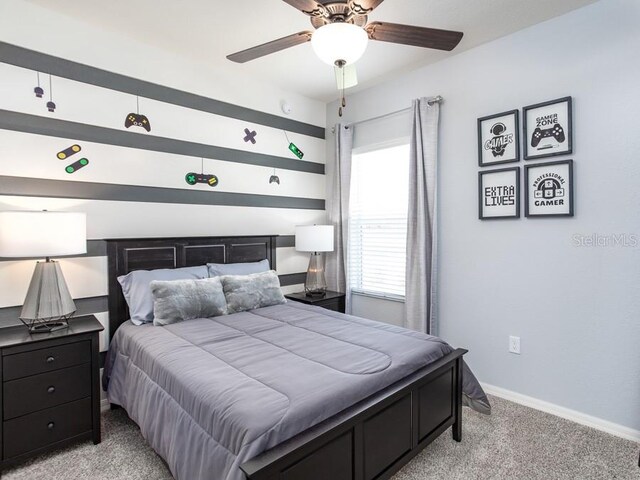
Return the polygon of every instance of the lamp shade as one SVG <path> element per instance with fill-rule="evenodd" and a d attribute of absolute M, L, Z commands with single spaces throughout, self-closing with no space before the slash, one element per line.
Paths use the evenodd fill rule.
<path fill-rule="evenodd" d="M 295 247 L 297 251 L 306 252 L 330 252 L 334 250 L 334 227 L 331 225 L 311 225 L 307 226 L 296 226 L 295 233 Z"/>
<path fill-rule="evenodd" d="M 0 256 L 7 257 L 39 257 L 62 256 L 86 253 L 86 217 L 85 213 L 37 211 L 5 211 L 0 213 Z"/>
<path fill-rule="evenodd" d="M 322 61 L 330 65 L 334 65 L 338 61 L 343 61 L 347 64 L 351 64 L 357 61 L 364 53 L 366 49 L 368 41 L 368 36 L 364 29 L 353 24 L 347 23 L 330 23 L 319 28 L 314 32 L 311 41 L 315 53 Z"/>

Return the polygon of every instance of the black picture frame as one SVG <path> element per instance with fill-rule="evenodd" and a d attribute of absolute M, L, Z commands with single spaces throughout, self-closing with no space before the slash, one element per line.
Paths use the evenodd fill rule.
<path fill-rule="evenodd" d="M 525 217 L 529 218 L 548 217 L 574 217 L 574 182 L 573 167 L 574 163 L 572 159 L 564 160 L 549 162 L 527 165 L 525 165 L 524 185 L 525 189 Z M 564 188 L 567 190 L 565 197 L 568 198 L 569 204 L 567 213 L 532 213 L 530 206 L 530 175 L 533 170 L 538 169 L 543 169 L 546 167 L 555 166 L 558 165 L 567 165 L 567 180 L 568 186 Z"/>
<path fill-rule="evenodd" d="M 523 154 L 525 160 L 534 160 L 544 158 L 567 155 L 573 154 L 573 104 L 571 95 L 553 100 L 523 107 Z M 539 128 L 543 135 L 538 141 L 548 137 L 553 137 L 555 132 L 554 129 L 555 124 L 539 126 L 535 124 L 531 125 L 528 121 L 528 112 L 532 110 L 542 109 L 563 103 L 567 103 L 567 116 L 566 121 L 559 122 L 565 137 L 566 144 L 566 148 L 556 152 L 551 151 L 533 155 L 530 152 L 530 148 L 535 148 L 532 143 L 535 131 Z M 566 129 L 562 124 L 566 122 Z"/>
<path fill-rule="evenodd" d="M 504 168 L 480 171 L 478 173 L 478 218 L 481 220 L 495 220 L 518 219 L 520 218 L 520 167 L 511 167 L 507 168 Z M 513 215 L 489 216 L 485 215 L 484 206 L 485 208 L 484 201 L 483 187 L 484 189 L 483 177 L 503 172 L 514 172 L 515 176 L 515 180 L 514 184 L 515 188 L 515 211 Z"/>
<path fill-rule="evenodd" d="M 491 166 L 508 163 L 512 163 L 520 161 L 520 141 L 519 110 L 515 109 L 483 117 L 477 119 L 477 131 L 478 153 L 478 165 L 481 167 Z M 512 157 L 491 162 L 485 162 L 483 154 L 485 142 L 483 127 L 483 123 L 506 116 L 513 116 L 514 129 L 513 130 L 513 141 L 515 144 L 515 155 Z"/>

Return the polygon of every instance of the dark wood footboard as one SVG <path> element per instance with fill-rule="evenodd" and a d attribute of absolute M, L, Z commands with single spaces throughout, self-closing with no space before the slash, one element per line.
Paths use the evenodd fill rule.
<path fill-rule="evenodd" d="M 459 349 L 397 383 L 245 463 L 241 467 L 249 480 L 381 480 L 388 479 L 425 447 L 451 426 L 454 440 L 461 441 L 462 375 L 462 357 L 467 351 L 463 349 Z"/>

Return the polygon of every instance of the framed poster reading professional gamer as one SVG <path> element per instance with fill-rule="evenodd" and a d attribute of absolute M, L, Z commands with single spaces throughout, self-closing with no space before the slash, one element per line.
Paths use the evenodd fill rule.
<path fill-rule="evenodd" d="M 520 167 L 513 168 L 508 168 L 479 172 L 479 219 L 483 220 L 490 219 L 497 219 L 520 218 L 520 192 L 519 188 L 520 180 Z"/>
<path fill-rule="evenodd" d="M 558 161 L 525 166 L 525 217 L 560 216 L 573 216 L 574 212 L 573 197 L 573 160 Z"/>

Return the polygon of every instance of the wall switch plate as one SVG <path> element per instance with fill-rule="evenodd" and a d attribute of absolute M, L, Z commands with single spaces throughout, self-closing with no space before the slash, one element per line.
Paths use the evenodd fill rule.
<path fill-rule="evenodd" d="M 509 352 L 512 353 L 516 354 L 520 354 L 520 337 L 514 336 L 510 336 L 509 339 Z"/>

